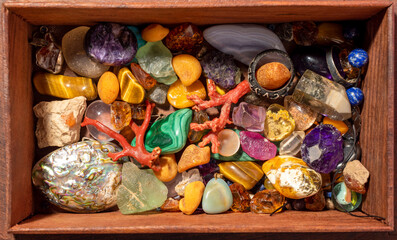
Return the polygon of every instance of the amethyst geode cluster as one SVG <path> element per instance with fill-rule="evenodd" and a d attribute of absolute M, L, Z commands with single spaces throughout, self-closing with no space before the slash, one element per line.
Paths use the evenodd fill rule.
<path fill-rule="evenodd" d="M 90 28 L 86 35 L 85 40 L 85 47 L 88 55 L 104 65 L 118 66 L 127 64 L 133 60 L 137 51 L 137 40 L 133 32 L 125 26 L 119 24 L 111 23 L 102 23 L 94 26 Z"/>
<path fill-rule="evenodd" d="M 235 63 L 232 55 L 225 54 L 216 50 L 212 50 L 206 53 L 200 62 L 205 76 L 210 79 L 211 79 L 219 86 L 224 89 L 232 89 L 240 82 L 241 74 L 240 70 Z"/>
<path fill-rule="evenodd" d="M 343 159 L 343 142 L 342 137 L 340 131 L 333 126 L 328 124 L 322 124 L 315 127 L 304 139 L 301 149 L 302 159 L 313 169 L 318 172 L 323 173 L 329 173 L 335 169 L 338 163 L 340 163 Z"/>

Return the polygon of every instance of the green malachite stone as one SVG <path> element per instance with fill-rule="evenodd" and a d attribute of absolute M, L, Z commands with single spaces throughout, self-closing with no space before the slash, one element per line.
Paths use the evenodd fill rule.
<path fill-rule="evenodd" d="M 151 169 L 139 169 L 135 164 L 128 162 L 123 164 L 122 173 L 122 185 L 119 187 L 117 195 L 117 204 L 122 214 L 132 214 L 157 209 L 155 208 L 161 207 L 167 198 L 168 190 L 166 186 L 156 177 Z"/>
<path fill-rule="evenodd" d="M 187 139 L 189 129 L 192 118 L 192 109 L 181 109 L 169 115 L 165 118 L 157 121 L 151 126 L 146 135 L 145 140 L 145 146 L 146 150 L 150 152 L 156 147 L 160 147 L 162 151 L 161 154 L 169 154 L 178 152 L 185 146 Z M 135 146 L 135 138 L 130 145 Z"/>
<path fill-rule="evenodd" d="M 240 149 L 237 153 L 231 156 L 227 157 L 221 155 L 217 153 L 218 154 L 211 153 L 211 158 L 221 161 L 259 161 L 251 157 L 243 151 Z M 239 134 L 240 130 L 235 129 L 231 129 L 234 131 L 238 134 Z"/>

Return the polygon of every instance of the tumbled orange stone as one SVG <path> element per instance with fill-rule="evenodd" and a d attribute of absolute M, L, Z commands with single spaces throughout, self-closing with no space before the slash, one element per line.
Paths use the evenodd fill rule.
<path fill-rule="evenodd" d="M 181 54 L 177 56 L 175 56 L 172 60 L 172 65 L 175 72 L 181 81 L 184 86 L 189 86 L 193 84 L 194 82 L 198 80 L 201 75 L 202 71 L 201 65 L 199 61 L 194 57 L 190 55 L 186 54 Z"/>
<path fill-rule="evenodd" d="M 157 83 L 157 81 L 151 76 L 142 69 L 139 65 L 135 63 L 131 63 L 131 71 L 133 75 L 136 79 L 142 86 L 144 89 L 149 90 L 154 87 Z"/>
<path fill-rule="evenodd" d="M 191 85 L 187 87 L 182 84 L 181 80 L 178 79 L 175 83 L 172 84 L 168 90 L 167 95 L 167 99 L 168 101 L 173 107 L 181 109 L 182 108 L 186 108 L 191 107 L 195 105 L 194 102 L 188 99 L 187 98 L 188 95 L 196 95 L 200 97 L 201 99 L 205 99 L 206 95 L 206 91 L 205 88 L 201 82 L 202 81 L 196 81 Z"/>
<path fill-rule="evenodd" d="M 162 211 L 169 212 L 177 212 L 182 211 L 179 208 L 179 200 L 174 199 L 172 198 L 168 198 L 161 207 L 160 207 Z"/>
<path fill-rule="evenodd" d="M 168 182 L 174 179 L 177 174 L 177 165 L 174 154 L 166 154 L 168 155 L 164 155 L 160 156 L 159 161 L 161 169 L 158 171 L 154 171 L 155 176 L 161 181 L 164 182 Z"/>
<path fill-rule="evenodd" d="M 104 103 L 109 104 L 113 103 L 116 99 L 119 93 L 119 82 L 117 76 L 113 73 L 109 71 L 107 71 L 101 75 L 100 80 L 99 78 L 97 89 L 98 87 L 98 94 L 100 98 Z"/>
<path fill-rule="evenodd" d="M 179 201 L 179 207 L 182 212 L 189 215 L 194 213 L 194 212 L 200 204 L 204 191 L 205 186 L 204 185 L 201 181 L 190 182 L 185 188 L 184 193 L 184 198 Z"/>
<path fill-rule="evenodd" d="M 333 120 L 327 117 L 326 116 L 323 120 L 323 124 L 328 124 L 332 125 L 340 131 L 343 136 L 348 130 L 348 126 L 342 121 Z"/>
<path fill-rule="evenodd" d="M 190 144 L 184 151 L 178 163 L 178 172 L 183 172 L 193 167 L 208 163 L 210 160 L 210 147 L 208 146 L 201 148 L 193 144 Z"/>
<path fill-rule="evenodd" d="M 291 74 L 287 67 L 281 63 L 277 62 L 272 62 L 264 65 L 259 68 L 256 72 L 256 78 L 258 82 L 263 88 L 271 90 L 277 89 L 281 87 L 291 78 Z"/>
<path fill-rule="evenodd" d="M 278 192 L 278 191 L 274 189 L 269 189 L 271 190 L 264 190 L 257 192 L 251 200 L 250 204 L 250 208 L 251 212 L 256 213 L 265 213 L 270 214 L 274 212 L 279 208 L 280 208 L 277 212 L 283 211 L 280 207 L 284 205 L 285 201 L 285 197 Z"/>
<path fill-rule="evenodd" d="M 142 39 L 148 42 L 155 42 L 160 41 L 168 35 L 169 31 L 169 29 L 162 26 L 163 25 L 157 24 L 151 24 L 144 29 L 143 29 L 141 33 Z"/>
<path fill-rule="evenodd" d="M 234 212 L 245 212 L 249 211 L 250 200 L 251 200 L 248 192 L 242 184 L 236 183 L 231 184 L 229 187 L 232 193 L 233 199 L 233 203 L 231 207 L 231 210 Z"/>

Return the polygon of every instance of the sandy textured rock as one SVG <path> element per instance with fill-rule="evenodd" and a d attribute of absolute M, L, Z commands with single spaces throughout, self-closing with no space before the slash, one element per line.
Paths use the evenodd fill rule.
<path fill-rule="evenodd" d="M 345 168 L 343 171 L 344 181 L 347 187 L 352 190 L 359 193 L 364 194 L 365 194 L 366 190 L 365 185 L 368 180 L 369 176 L 369 171 L 364 167 L 360 161 L 356 160 L 347 163 Z"/>
<path fill-rule="evenodd" d="M 49 146 L 56 146 L 61 147 L 78 141 L 80 137 L 80 126 L 83 115 L 86 108 L 86 97 L 77 97 L 69 100 L 46 102 L 41 102 L 33 108 L 35 114 L 38 119 L 36 130 L 36 135 L 39 149 Z"/>

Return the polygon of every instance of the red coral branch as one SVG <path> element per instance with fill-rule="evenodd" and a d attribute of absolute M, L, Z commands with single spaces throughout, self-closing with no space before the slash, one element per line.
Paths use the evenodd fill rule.
<path fill-rule="evenodd" d="M 218 140 L 218 134 L 221 130 L 225 128 L 226 124 L 232 123 L 229 119 L 230 111 L 232 103 L 237 103 L 241 97 L 250 91 L 249 82 L 245 80 L 239 84 L 235 88 L 224 95 L 221 95 L 216 92 L 216 88 L 215 84 L 212 80 L 208 80 L 208 94 L 211 100 L 205 101 L 203 100 L 196 95 L 190 95 L 186 97 L 197 105 L 192 108 L 197 111 L 203 110 L 212 107 L 223 105 L 221 111 L 220 117 L 206 122 L 202 124 L 195 123 L 191 123 L 190 126 L 191 130 L 200 131 L 207 129 L 211 129 L 212 131 L 203 137 L 202 142 L 198 143 L 201 148 L 211 142 L 212 146 L 211 151 L 214 153 L 218 153 L 220 144 Z"/>
<path fill-rule="evenodd" d="M 121 134 L 117 133 L 100 122 L 89 118 L 85 117 L 81 125 L 83 127 L 87 125 L 93 125 L 100 131 L 115 139 L 115 140 L 119 142 L 123 149 L 121 152 L 115 153 L 108 153 L 109 158 L 110 156 L 115 162 L 122 157 L 131 156 L 143 165 L 145 165 L 156 171 L 160 170 L 159 155 L 160 157 L 161 149 L 158 147 L 154 148 L 150 154 L 145 148 L 144 143 L 144 139 L 145 133 L 149 125 L 150 120 L 152 111 L 154 104 L 150 104 L 147 100 L 146 103 L 146 114 L 144 122 L 141 126 L 136 125 L 132 120 L 130 123 L 130 127 L 134 132 L 136 136 L 136 147 L 131 146 Z"/>

